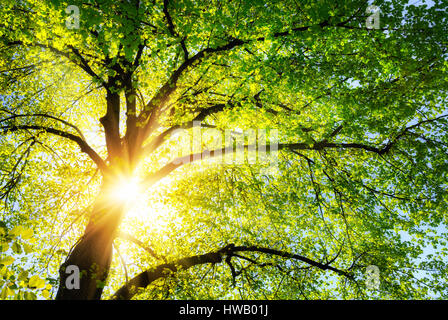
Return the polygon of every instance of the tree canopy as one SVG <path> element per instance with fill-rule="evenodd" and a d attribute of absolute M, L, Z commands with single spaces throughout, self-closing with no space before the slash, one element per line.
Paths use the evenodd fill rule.
<path fill-rule="evenodd" d="M 204 0 L 70 0 L 3 0 L 0 6 L 0 299 L 412 299 L 447 298 L 447 182 L 448 164 L 447 97 L 448 71 L 447 48 L 447 1 L 392 1 Z M 82 274 L 79 290 L 67 287 L 69 265 L 78 266 Z M 256 136 L 255 144 L 246 132 Z M 367 272 L 374 265 L 375 275 Z"/>

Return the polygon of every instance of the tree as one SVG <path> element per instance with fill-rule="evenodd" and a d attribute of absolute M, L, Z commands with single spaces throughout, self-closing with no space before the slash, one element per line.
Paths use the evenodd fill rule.
<path fill-rule="evenodd" d="M 56 299 L 205 298 L 411 298 L 446 297 L 447 149 L 447 1 L 435 1 L 429 5 L 397 0 L 375 2 L 375 8 L 364 1 L 220 1 L 168 0 L 78 1 L 6 0 L 1 3 L 1 123 L 2 217 L 4 298 L 27 288 L 45 288 L 42 279 L 23 276 L 21 286 L 15 274 L 25 269 L 10 258 L 29 247 L 23 259 L 31 259 L 34 273 L 46 273 L 47 283 L 54 285 L 59 271 Z M 137 209 L 148 214 L 130 216 L 129 190 L 138 183 L 142 191 L 133 201 L 147 201 Z M 81 272 L 80 289 L 68 288 L 67 266 L 77 266 Z M 237 137 L 251 128 L 267 134 L 253 143 Z M 365 285 L 368 265 L 379 269 L 379 283 Z M 251 151 L 270 161 L 247 161 Z M 24 240 L 31 238 L 31 228 L 36 232 L 31 244 Z M 244 162 L 231 158 L 241 153 Z M 182 145 L 194 139 L 193 147 Z"/>

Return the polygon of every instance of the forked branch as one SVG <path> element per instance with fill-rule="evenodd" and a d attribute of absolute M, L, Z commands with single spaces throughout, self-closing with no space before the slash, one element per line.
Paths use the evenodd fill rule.
<path fill-rule="evenodd" d="M 176 260 L 171 263 L 165 263 L 140 273 L 129 281 L 115 292 L 111 299 L 116 300 L 129 300 L 137 293 L 139 288 L 145 288 L 157 279 L 165 277 L 170 274 L 198 265 L 211 263 L 216 264 L 225 261 L 229 261 L 228 257 L 239 257 L 236 253 L 245 252 L 249 252 L 263 254 L 296 260 L 325 271 L 329 270 L 353 280 L 353 278 L 349 273 L 332 266 L 328 263 L 322 263 L 303 256 L 285 251 L 278 250 L 270 248 L 255 246 L 237 246 L 230 244 L 216 251 L 210 252 L 205 254 L 188 257 Z M 331 262 L 335 261 L 332 258 Z"/>
<path fill-rule="evenodd" d="M 86 153 L 95 163 L 98 167 L 100 171 L 104 173 L 108 171 L 108 167 L 104 161 L 90 145 L 84 140 L 78 136 L 61 130 L 43 126 L 35 125 L 13 125 L 9 126 L 4 126 L 0 127 L 0 133 L 5 134 L 9 132 L 14 132 L 22 130 L 37 130 L 56 135 L 61 137 L 66 138 L 78 144 L 82 152 Z"/>

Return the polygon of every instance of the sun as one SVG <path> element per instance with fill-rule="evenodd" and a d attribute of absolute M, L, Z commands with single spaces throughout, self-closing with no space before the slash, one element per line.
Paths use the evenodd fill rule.
<path fill-rule="evenodd" d="M 111 200 L 119 202 L 128 206 L 132 206 L 136 202 L 140 200 L 142 196 L 142 191 L 138 179 L 131 177 L 122 177 L 116 181 L 110 191 L 109 196 Z"/>
<path fill-rule="evenodd" d="M 119 204 L 123 205 L 126 212 L 126 216 L 131 217 L 144 219 L 150 217 L 154 219 L 158 217 L 163 216 L 167 213 L 167 208 L 160 203 L 160 199 L 149 190 L 144 188 L 144 186 L 138 178 L 134 177 L 121 177 L 116 180 L 109 190 L 108 195 L 109 200 Z"/>

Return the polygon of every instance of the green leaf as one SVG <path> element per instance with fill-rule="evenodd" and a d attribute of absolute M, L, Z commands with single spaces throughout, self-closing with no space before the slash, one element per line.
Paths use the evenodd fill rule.
<path fill-rule="evenodd" d="M 33 252 L 33 250 L 32 246 L 26 243 L 23 243 L 22 246 L 25 253 L 28 254 L 32 252 Z"/>
<path fill-rule="evenodd" d="M 21 231 L 21 235 L 22 239 L 30 239 L 33 235 L 34 234 L 33 229 L 29 228 L 28 229 L 24 229 Z"/>
<path fill-rule="evenodd" d="M 13 257 L 9 256 L 1 258 L 0 259 L 0 265 L 2 265 L 7 266 L 12 264 L 15 260 Z"/>
<path fill-rule="evenodd" d="M 19 254 L 20 254 L 22 250 L 21 251 L 21 247 L 19 243 L 18 242 L 14 242 L 11 247 L 11 249 L 12 249 L 14 253 Z"/>
<path fill-rule="evenodd" d="M 45 280 L 41 279 L 38 275 L 33 275 L 29 280 L 29 284 L 27 285 L 31 288 L 33 288 L 40 289 L 45 287 Z"/>
<path fill-rule="evenodd" d="M 25 299 L 28 300 L 35 300 L 37 299 L 37 295 L 33 292 L 27 291 L 25 293 Z"/>
<path fill-rule="evenodd" d="M 28 271 L 23 271 L 19 274 L 18 279 L 20 281 L 26 281 L 28 278 Z"/>
<path fill-rule="evenodd" d="M 22 226 L 17 226 L 15 227 L 9 231 L 9 235 L 14 236 L 12 237 L 16 237 L 20 236 L 24 229 Z"/>
<path fill-rule="evenodd" d="M 47 290 L 43 290 L 42 292 L 42 296 L 47 299 L 50 297 L 50 292 Z"/>
<path fill-rule="evenodd" d="M 11 296 L 14 296 L 14 290 L 11 289 L 7 286 L 5 286 L 2 290 L 0 294 L 0 299 L 3 300 L 4 300 Z"/>

